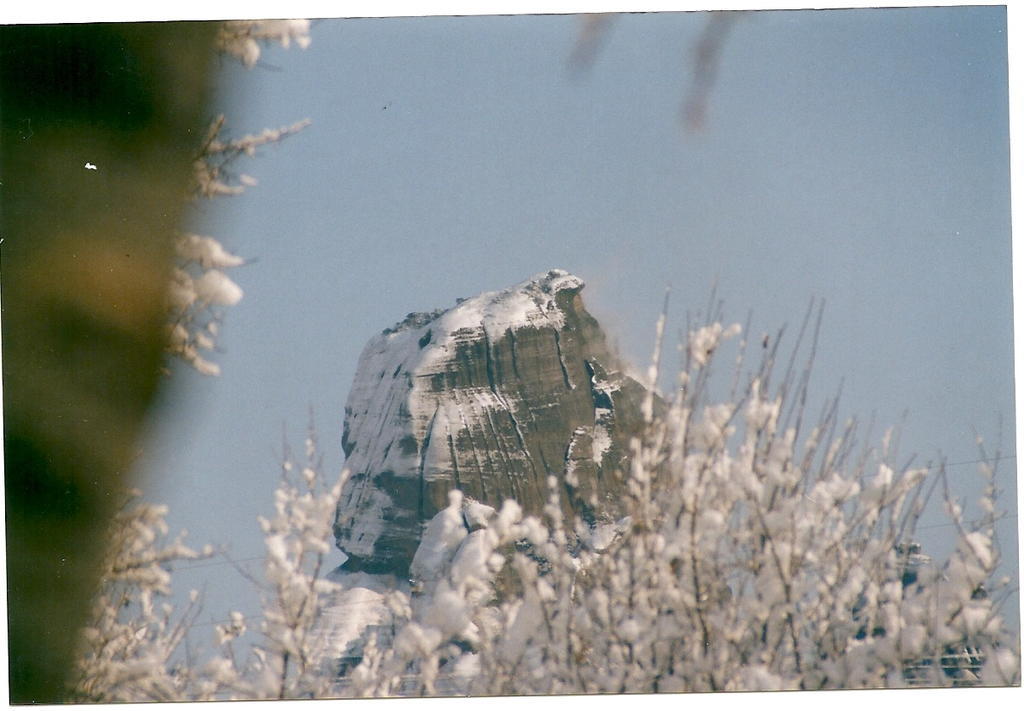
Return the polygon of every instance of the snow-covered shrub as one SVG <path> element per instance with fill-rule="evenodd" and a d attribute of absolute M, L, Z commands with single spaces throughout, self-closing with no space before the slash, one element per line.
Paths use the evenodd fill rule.
<path fill-rule="evenodd" d="M 94 602 L 90 623 L 82 632 L 82 652 L 74 677 L 73 700 L 94 702 L 116 702 L 146 700 L 177 700 L 187 695 L 195 671 L 176 659 L 182 643 L 199 610 L 197 595 L 193 590 L 190 607 L 177 614 L 168 601 L 171 591 L 171 568 L 175 563 L 213 556 L 210 546 L 198 551 L 183 544 L 184 534 L 167 541 L 166 508 L 139 501 L 137 491 L 112 522 L 108 541 L 109 546 L 101 578 L 102 586 Z"/>
<path fill-rule="evenodd" d="M 829 402 L 814 425 L 806 425 L 804 407 L 813 353 L 801 370 L 791 357 L 780 380 L 775 373 L 780 338 L 760 340 L 759 364 L 742 371 L 747 345 L 740 329 L 713 322 L 695 330 L 680 349 L 685 363 L 673 394 L 657 404 L 658 356 L 650 370 L 645 432 L 633 442 L 626 517 L 594 527 L 562 519 L 560 479 L 549 476 L 549 500 L 542 517 L 526 516 L 513 500 L 496 510 L 452 491 L 449 506 L 428 522 L 411 566 L 409 584 L 378 585 L 362 572 L 347 589 L 325 579 L 323 567 L 341 483 L 325 488 L 312 428 L 301 464 L 286 454 L 273 517 L 261 520 L 267 548 L 262 640 L 245 660 L 237 660 L 232 645 L 249 624 L 238 612 L 216 630 L 218 651 L 204 662 L 175 662 L 172 653 L 191 617 L 188 611 L 173 625 L 171 609 L 155 612 L 154 597 L 167 589 L 166 561 L 196 556 L 178 543 L 162 550 L 153 532 L 163 528 L 160 508 L 122 519 L 121 548 L 110 560 L 139 560 L 140 565 L 112 564 L 87 639 L 78 696 L 89 700 L 236 699 L 419 695 L 657 692 L 1020 684 L 1019 638 L 1010 636 L 999 609 L 1011 580 L 993 580 L 999 562 L 994 457 L 982 450 L 980 518 L 971 522 L 946 490 L 946 510 L 956 533 L 956 547 L 945 561 L 933 564 L 916 543 L 915 527 L 929 497 L 946 482 L 943 469 L 893 467 L 889 435 L 873 450 L 854 447 L 854 425 L 838 423 L 837 402 Z M 712 372 L 725 342 L 740 337 L 740 353 L 727 397 L 711 398 L 722 379 Z M 334 626 L 347 620 L 364 629 L 354 656 L 341 660 Z M 138 601 L 127 619 L 121 600 Z"/>
<path fill-rule="evenodd" d="M 240 698 L 311 698 L 325 695 L 334 681 L 321 670 L 324 630 L 318 625 L 326 597 L 338 587 L 326 578 L 325 561 L 330 548 L 332 522 L 346 474 L 328 489 L 324 481 L 315 432 L 311 425 L 305 443 L 305 460 L 299 465 L 287 453 L 283 463 L 281 483 L 274 495 L 275 516 L 259 519 L 266 547 L 261 631 L 265 641 L 255 648 L 253 665 L 239 674 L 249 684 L 240 688 Z"/>
<path fill-rule="evenodd" d="M 633 442 L 627 517 L 597 529 L 562 521 L 557 478 L 549 479 L 551 498 L 543 520 L 524 517 L 512 501 L 472 532 L 466 527 L 465 504 L 458 493 L 427 528 L 412 571 L 424 587 L 407 610 L 396 609 L 396 631 L 390 648 L 369 643 L 361 664 L 350 674 L 348 692 L 363 695 L 428 694 L 533 694 L 902 687 L 910 685 L 1019 684 L 1019 639 L 1011 639 L 998 607 L 1009 580 L 992 581 L 1000 557 L 993 530 L 996 514 L 992 468 L 983 463 L 982 519 L 970 524 L 946 492 L 947 510 L 957 532 L 957 548 L 942 565 L 931 565 L 915 543 L 915 525 L 935 484 L 945 481 L 944 470 L 893 467 L 888 435 L 875 450 L 854 451 L 854 425 L 837 423 L 837 403 L 831 401 L 813 427 L 805 423 L 804 405 L 813 353 L 802 371 L 791 363 L 774 386 L 778 344 L 764 340 L 759 364 L 751 373 L 736 372 L 732 395 L 721 403 L 711 399 L 712 367 L 723 342 L 742 332 L 714 321 L 692 332 L 682 349 L 685 365 L 663 416 L 656 416 L 652 386 L 645 434 Z M 659 371 L 657 354 L 648 377 L 653 387 Z"/>
<path fill-rule="evenodd" d="M 324 696 L 335 680 L 320 671 L 324 630 L 318 624 L 325 596 L 336 588 L 323 576 L 331 524 L 345 475 L 332 486 L 326 486 L 314 432 L 311 428 L 305 443 L 305 458 L 296 462 L 287 451 L 282 463 L 282 480 L 274 495 L 274 516 L 259 519 L 267 547 L 263 580 L 252 580 L 262 591 L 261 639 L 243 660 L 236 655 L 235 643 L 251 625 L 240 612 L 232 612 L 228 620 L 214 628 L 215 648 L 203 651 L 185 647 L 188 634 L 199 613 L 199 598 L 193 590 L 187 609 L 177 613 L 170 602 L 172 566 L 177 563 L 215 555 L 211 546 L 197 552 L 183 544 L 184 533 L 167 542 L 166 507 L 142 503 L 126 508 L 114 521 L 109 539 L 110 549 L 89 626 L 84 631 L 74 699 L 97 702 L 288 698 Z"/>

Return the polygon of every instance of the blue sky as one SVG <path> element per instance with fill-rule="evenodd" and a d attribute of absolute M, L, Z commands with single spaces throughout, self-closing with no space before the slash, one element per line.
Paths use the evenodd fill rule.
<path fill-rule="evenodd" d="M 666 286 L 672 285 L 669 334 L 685 326 L 686 313 L 702 309 L 715 282 L 728 319 L 742 322 L 752 310 L 755 333 L 797 328 L 811 297 L 827 303 L 812 386 L 820 401 L 843 383 L 842 413 L 876 421 L 875 435 L 903 421 L 902 452 L 963 463 L 977 458 L 974 430 L 992 443 L 1001 431 L 1004 453 L 1014 454 L 1009 175 L 1005 11 L 994 7 L 748 13 L 736 21 L 724 45 L 703 131 L 686 132 L 678 117 L 691 82 L 693 49 L 708 16 L 685 12 L 618 17 L 589 70 L 574 73 L 566 63 L 581 29 L 577 17 L 561 16 L 323 20 L 314 25 L 309 49 L 270 49 L 254 71 L 223 61 L 219 104 L 236 136 L 309 117 L 312 126 L 240 167 L 260 181 L 243 196 L 201 204 L 194 228 L 255 262 L 232 273 L 246 295 L 227 315 L 217 359 L 224 374 L 212 379 L 181 370 L 163 401 L 162 424 L 146 447 L 143 486 L 148 498 L 169 504 L 171 527 L 188 529 L 190 542 L 224 545 L 235 559 L 257 558 L 263 551 L 256 516 L 271 511 L 283 430 L 298 448 L 312 406 L 329 472 L 340 470 L 342 410 L 360 352 L 367 339 L 412 311 L 453 305 L 456 298 L 504 287 L 551 267 L 567 268 L 589 283 L 583 298 L 627 357 L 645 365 Z M 206 588 L 205 621 L 259 609 L 248 583 L 227 564 L 182 571 L 178 586 Z M 1000 466 L 1004 505 L 1017 514 L 1012 458 Z M 948 470 L 960 494 L 969 494 L 979 480 L 972 464 Z M 1016 559 L 1016 518 L 1000 528 L 1005 557 Z M 926 543 L 939 553 L 943 530 Z"/>

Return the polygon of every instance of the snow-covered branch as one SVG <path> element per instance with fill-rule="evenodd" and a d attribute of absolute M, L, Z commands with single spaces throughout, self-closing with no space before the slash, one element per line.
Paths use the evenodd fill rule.
<path fill-rule="evenodd" d="M 236 305 L 243 297 L 243 290 L 227 275 L 227 270 L 243 265 L 245 260 L 227 251 L 216 238 L 183 233 L 176 242 L 176 265 L 173 271 L 168 297 L 168 353 L 179 358 L 203 375 L 220 375 L 220 366 L 203 355 L 215 350 L 224 311 L 228 307 Z M 233 139 L 224 137 L 225 118 L 222 114 L 212 121 L 199 151 L 193 160 L 193 181 L 190 195 L 192 199 L 236 196 L 258 183 L 249 174 L 233 172 L 234 163 L 241 157 L 255 157 L 261 147 L 277 143 L 309 126 L 309 119 Z M 246 67 L 252 67 L 259 58 L 262 44 L 277 43 L 287 48 L 293 41 L 304 49 L 310 44 L 308 20 L 224 21 L 216 40 L 216 50 L 241 60 Z"/>
<path fill-rule="evenodd" d="M 288 49 L 292 42 L 304 50 L 311 42 L 309 35 L 310 21 L 305 19 L 291 19 L 289 20 L 245 20 L 227 21 L 223 23 L 215 41 L 218 51 L 233 57 L 251 69 L 261 57 L 262 44 L 276 43 Z"/>

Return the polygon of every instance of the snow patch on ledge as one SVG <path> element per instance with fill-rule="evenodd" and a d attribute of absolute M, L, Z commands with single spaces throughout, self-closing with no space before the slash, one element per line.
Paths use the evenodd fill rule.
<path fill-rule="evenodd" d="M 434 320 L 414 331 L 417 348 L 426 337 L 426 329 L 430 328 L 431 338 L 424 347 L 418 367 L 420 371 L 430 372 L 433 364 L 449 358 L 460 333 L 466 334 L 482 330 L 491 342 L 498 340 L 508 331 L 528 327 L 548 327 L 560 329 L 564 326 L 564 314 L 557 305 L 556 296 L 564 290 L 581 290 L 585 285 L 581 279 L 563 270 L 555 269 L 538 275 L 502 291 L 485 292 L 475 297 L 463 300 Z"/>
<path fill-rule="evenodd" d="M 489 338 L 497 338 L 509 328 L 546 324 L 561 326 L 561 313 L 555 303 L 556 294 L 566 290 L 581 290 L 585 285 L 581 279 L 562 269 L 553 269 L 547 272 L 540 273 L 516 285 L 503 290 L 482 293 L 472 298 L 458 300 L 456 306 L 449 309 L 427 313 L 414 313 L 382 334 L 390 340 L 410 331 L 424 335 L 424 329 L 430 327 L 434 336 L 439 335 L 433 331 L 449 335 L 466 328 L 484 328 Z"/>

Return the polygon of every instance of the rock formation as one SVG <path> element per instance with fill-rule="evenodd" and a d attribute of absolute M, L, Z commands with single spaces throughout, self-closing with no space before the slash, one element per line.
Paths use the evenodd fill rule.
<path fill-rule="evenodd" d="M 462 300 L 449 310 L 413 314 L 372 339 L 364 349 L 345 410 L 343 444 L 351 476 L 343 492 L 333 527 L 338 545 L 349 557 L 345 569 L 406 576 L 426 523 L 448 505 L 449 490 L 461 489 L 467 500 L 498 508 L 505 499 L 515 499 L 527 513 L 540 514 L 548 497 L 548 476 L 556 476 L 564 513 L 595 525 L 615 519 L 624 488 L 620 473 L 626 461 L 630 437 L 640 431 L 643 387 L 620 371 L 619 362 L 607 348 L 602 330 L 581 301 L 582 280 L 563 271 L 554 269 L 508 289 Z"/>

